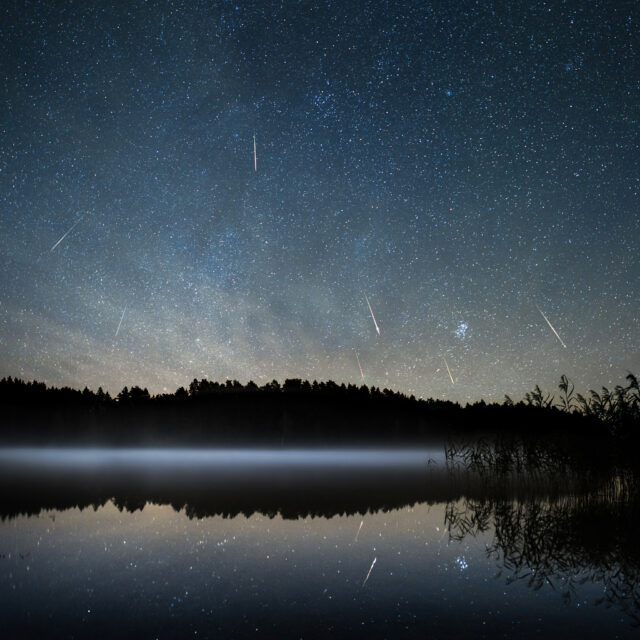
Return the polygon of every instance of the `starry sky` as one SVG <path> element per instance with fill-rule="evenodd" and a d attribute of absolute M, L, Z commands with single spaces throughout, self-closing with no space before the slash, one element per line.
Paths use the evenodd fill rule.
<path fill-rule="evenodd" d="M 14 1 L 3 3 L 0 16 L 0 374 L 115 392 L 127 385 L 147 386 L 151 392 L 171 391 L 195 378 L 265 382 L 290 377 L 360 383 L 359 357 L 366 383 L 417 395 L 460 400 L 519 398 L 536 384 L 553 390 L 564 372 L 580 390 L 621 383 L 628 370 L 640 374 L 640 218 L 638 211 L 640 184 L 640 8 L 636 2 L 411 2 L 406 0 L 350 2 L 174 2 Z"/>

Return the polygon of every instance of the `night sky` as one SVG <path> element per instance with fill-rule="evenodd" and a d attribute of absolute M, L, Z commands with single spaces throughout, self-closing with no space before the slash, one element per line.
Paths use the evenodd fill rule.
<path fill-rule="evenodd" d="M 622 383 L 628 370 L 640 374 L 640 39 L 638 2 L 382 2 L 25 2 L 5 1 L 0 12 L 0 374 L 115 392 L 131 384 L 168 392 L 197 378 L 264 382 L 291 377 L 361 383 L 356 352 L 367 383 L 421 396 L 461 400 L 519 398 L 536 384 L 553 390 L 564 372 L 579 389 Z M 381 331 L 378 335 L 365 295 Z"/>

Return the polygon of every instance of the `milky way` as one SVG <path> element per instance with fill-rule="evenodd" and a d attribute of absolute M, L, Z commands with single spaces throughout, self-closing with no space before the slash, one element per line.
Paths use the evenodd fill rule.
<path fill-rule="evenodd" d="M 415 394 L 460 400 L 517 398 L 536 384 L 552 390 L 564 372 L 582 388 L 621 383 L 628 370 L 640 373 L 639 156 L 640 107 L 639 10 L 637 2 L 398 2 L 5 2 L 0 12 L 0 199 L 0 374 L 114 391 L 131 384 L 172 391 L 195 377 L 265 381 L 294 377 L 361 383 L 355 349 L 370 384 Z M 375 312 L 382 335 L 377 336 L 363 291 Z M 538 308 L 550 319 L 567 348 L 553 335 Z M 442 364 L 444 358 L 456 375 L 454 386 Z"/>

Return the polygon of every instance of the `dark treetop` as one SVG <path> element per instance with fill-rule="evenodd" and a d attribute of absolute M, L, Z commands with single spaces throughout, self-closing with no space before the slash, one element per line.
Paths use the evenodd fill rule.
<path fill-rule="evenodd" d="M 449 401 L 417 399 L 388 389 L 293 379 L 288 379 L 281 385 L 275 380 L 261 387 L 251 382 L 245 385 L 229 380 L 224 383 L 194 379 L 188 390 L 181 387 L 173 394 L 152 395 L 141 387 L 124 388 L 115 399 L 99 387 L 98 391 L 49 388 L 45 384 L 8 378 L 0 381 L 0 400 L 2 408 L 2 437 L 5 441 L 142 443 L 247 441 L 286 444 L 307 441 L 319 443 L 356 441 L 391 443 L 395 441 L 440 439 L 457 435 L 508 434 L 540 437 L 552 435 L 602 440 L 627 445 L 640 435 L 640 391 L 636 377 L 629 373 L 626 385 L 619 385 L 613 390 L 591 391 L 587 398 L 575 393 L 571 382 L 563 375 L 557 397 L 543 393 L 538 386 L 517 403 L 506 395 L 503 404 L 479 402 L 464 406 Z"/>

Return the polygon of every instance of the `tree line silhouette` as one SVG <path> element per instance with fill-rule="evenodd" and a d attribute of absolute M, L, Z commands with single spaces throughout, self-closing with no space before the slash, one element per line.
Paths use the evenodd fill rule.
<path fill-rule="evenodd" d="M 299 443 L 389 442 L 491 433 L 547 437 L 579 437 L 584 441 L 601 440 L 614 441 L 623 447 L 640 440 L 640 390 L 637 378 L 630 372 L 624 385 L 580 395 L 566 376 L 562 376 L 557 398 L 537 387 L 516 403 L 507 395 L 502 403 L 487 403 L 482 400 L 463 406 L 455 402 L 432 399 L 420 399 L 384 388 L 290 379 L 281 384 L 276 379 L 260 387 L 251 381 L 244 385 L 234 379 L 222 383 L 205 379 L 192 381 L 188 388 L 180 387 L 173 393 L 153 395 L 139 386 L 125 387 L 114 397 L 100 387 L 97 391 L 50 387 L 39 381 L 28 382 L 10 377 L 0 379 L 0 438 L 5 442 L 66 442 L 127 443 L 228 442 L 248 440 L 258 443 L 294 444 Z"/>

